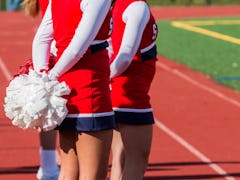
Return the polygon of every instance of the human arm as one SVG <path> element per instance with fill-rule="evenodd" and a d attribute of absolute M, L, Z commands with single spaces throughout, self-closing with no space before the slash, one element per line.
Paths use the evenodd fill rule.
<path fill-rule="evenodd" d="M 133 57 L 136 53 L 139 47 L 142 37 L 143 32 L 150 17 L 150 11 L 148 6 L 145 2 L 141 1 L 137 1 L 129 5 L 126 9 L 123 14 L 123 20 L 126 24 L 121 44 L 119 51 L 116 57 L 113 61 L 110 66 L 111 72 L 110 77 L 113 78 L 119 75 L 125 71 L 131 63 Z"/>
<path fill-rule="evenodd" d="M 49 3 L 45 14 L 34 37 L 33 43 L 32 46 L 32 56 L 34 69 L 38 72 L 42 69 L 48 69 L 48 62 L 50 53 L 51 43 L 53 41 L 53 37 L 54 33 L 52 22 L 51 8 L 51 4 Z"/>
<path fill-rule="evenodd" d="M 81 8 L 83 12 L 83 14 L 82 18 L 77 27 L 74 35 L 72 39 L 67 48 L 66 48 L 58 61 L 50 72 L 50 78 L 57 78 L 64 74 L 66 72 L 77 63 L 84 54 L 93 41 L 97 34 L 107 14 L 111 4 L 111 0 L 84 0 L 81 4 Z"/>

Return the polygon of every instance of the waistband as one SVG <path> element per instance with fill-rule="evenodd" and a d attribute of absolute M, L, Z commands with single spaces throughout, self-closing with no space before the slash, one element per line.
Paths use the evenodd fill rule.
<path fill-rule="evenodd" d="M 142 61 L 150 60 L 151 59 L 155 59 L 157 56 L 157 49 L 156 44 L 152 44 L 154 45 L 149 49 L 145 51 L 141 51 L 141 57 Z"/>
<path fill-rule="evenodd" d="M 106 49 L 109 45 L 108 41 L 104 41 L 96 44 L 92 44 L 89 49 L 91 50 L 91 53 L 94 53 L 101 50 Z"/>

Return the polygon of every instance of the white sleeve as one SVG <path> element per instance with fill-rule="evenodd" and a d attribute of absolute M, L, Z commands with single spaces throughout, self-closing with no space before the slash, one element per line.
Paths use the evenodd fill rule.
<path fill-rule="evenodd" d="M 142 37 L 143 32 L 150 17 L 150 11 L 148 6 L 145 2 L 141 1 L 137 1 L 129 5 L 126 9 L 123 14 L 123 20 L 126 24 L 121 44 L 119 51 L 116 57 L 110 66 L 111 72 L 111 73 L 110 77 L 113 78 L 119 75 L 125 71 L 127 69 L 131 62 L 133 57 L 136 53 L 139 47 Z"/>
<path fill-rule="evenodd" d="M 47 69 L 48 67 L 48 63 L 50 51 L 51 43 L 52 42 L 54 33 L 53 32 L 52 18 L 51 11 L 51 3 L 49 3 L 45 14 L 34 37 L 32 47 L 32 56 L 34 68 L 37 72 L 38 71 L 42 69 Z"/>
<path fill-rule="evenodd" d="M 50 77 L 53 78 L 57 78 L 59 77 L 66 72 L 77 63 L 84 54 L 93 41 L 97 34 L 109 10 L 111 4 L 111 0 L 83 0 L 81 6 L 82 12 L 83 10 L 83 15 L 81 21 L 80 21 L 73 37 L 70 43 L 63 53 L 59 60 L 50 72 Z"/>

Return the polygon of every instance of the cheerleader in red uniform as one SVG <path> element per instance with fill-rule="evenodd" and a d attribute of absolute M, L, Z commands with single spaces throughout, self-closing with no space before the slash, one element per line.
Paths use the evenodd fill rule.
<path fill-rule="evenodd" d="M 64 80 L 71 90 L 71 94 L 64 97 L 69 101 L 67 102 L 68 114 L 65 120 L 57 127 L 60 135 L 61 167 L 59 179 L 73 179 L 104 180 L 106 176 L 107 172 L 109 156 L 111 146 L 113 129 L 115 127 L 114 114 L 112 109 L 109 86 L 109 77 L 110 71 L 108 53 L 106 49 L 108 45 L 107 40 L 111 32 L 111 15 L 109 11 L 111 3 L 110 0 L 51 0 L 36 34 L 33 42 L 32 51 L 33 62 L 35 71 L 47 70 L 50 79 L 57 79 L 61 82 Z M 48 62 L 51 43 L 53 39 L 56 41 L 57 54 L 56 59 L 56 63 L 52 69 L 48 71 Z"/>
<path fill-rule="evenodd" d="M 113 6 L 113 21 L 114 27 L 111 37 L 112 47 L 111 66 L 110 64 L 111 74 L 111 91 L 113 108 L 115 113 L 115 118 L 118 126 L 114 132 L 112 148 L 113 157 L 111 175 L 111 180 L 130 179 L 139 180 L 143 179 L 147 164 L 151 146 L 152 136 L 152 127 L 154 123 L 154 119 L 149 97 L 148 92 L 155 73 L 155 67 L 157 52 L 155 41 L 157 37 L 158 29 L 155 21 L 145 0 L 116 0 Z"/>

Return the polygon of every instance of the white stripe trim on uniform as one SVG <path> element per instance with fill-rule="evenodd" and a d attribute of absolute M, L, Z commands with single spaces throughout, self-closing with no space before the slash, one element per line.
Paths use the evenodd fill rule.
<path fill-rule="evenodd" d="M 140 109 L 126 108 L 113 108 L 114 111 L 123 112 L 128 112 L 141 113 L 152 112 L 152 108 Z"/>
<path fill-rule="evenodd" d="M 106 41 L 107 40 L 94 40 L 91 44 L 91 45 L 95 45 L 100 44 Z"/>
<path fill-rule="evenodd" d="M 147 52 L 149 50 L 154 47 L 155 43 L 154 41 L 153 43 L 145 48 L 141 49 L 140 52 L 143 53 Z"/>
<path fill-rule="evenodd" d="M 110 116 L 114 115 L 114 114 L 113 110 L 112 112 L 97 113 L 93 113 L 83 114 L 85 113 L 81 114 L 69 114 L 68 113 L 67 118 L 73 118 L 88 117 L 99 117 Z"/>

